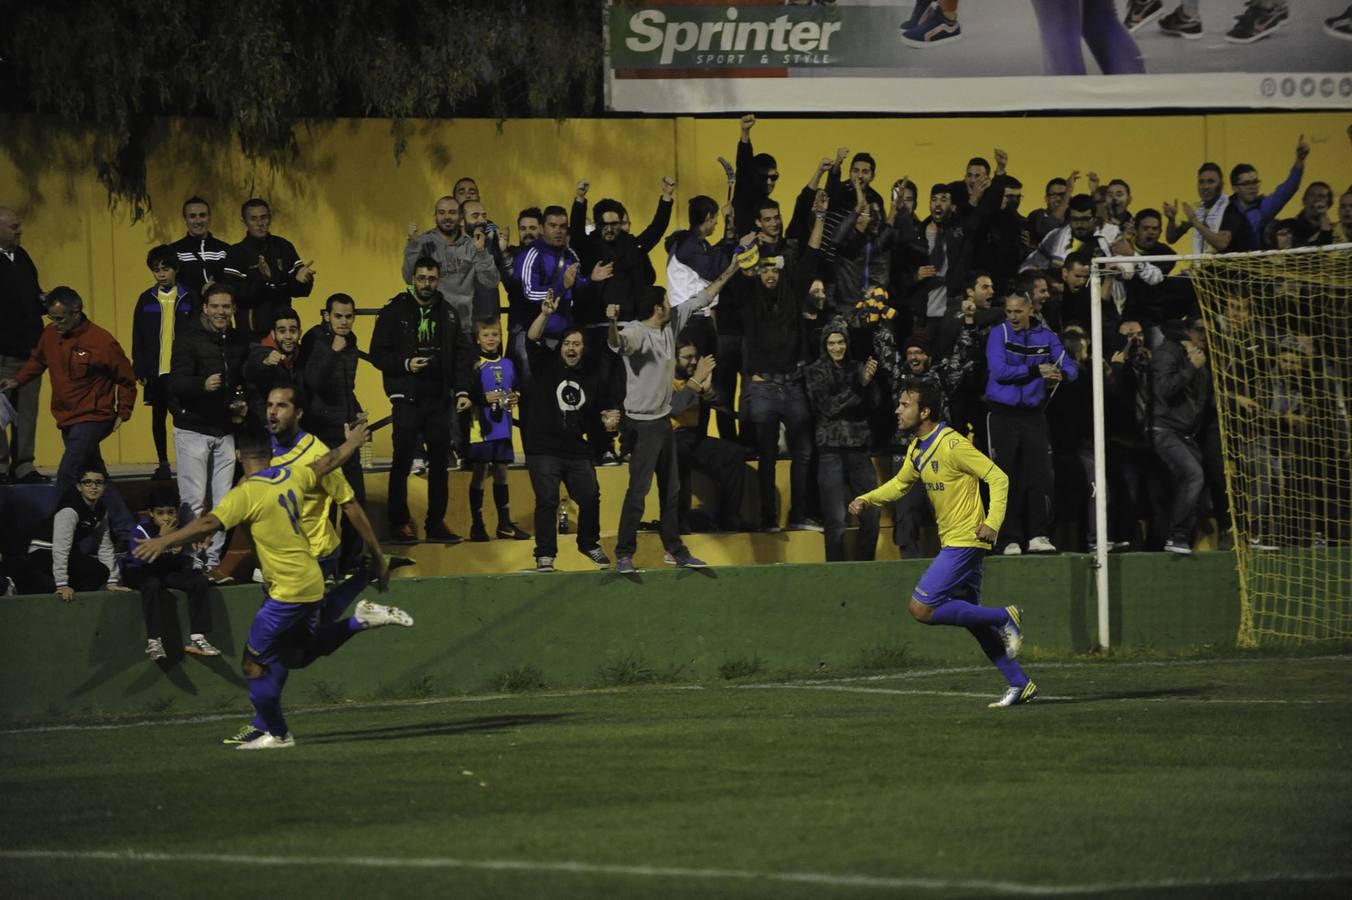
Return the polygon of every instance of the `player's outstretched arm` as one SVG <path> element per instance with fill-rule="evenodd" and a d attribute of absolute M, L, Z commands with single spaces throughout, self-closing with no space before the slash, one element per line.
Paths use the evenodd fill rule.
<path fill-rule="evenodd" d="M 316 479 L 321 479 L 329 473 L 341 467 L 361 446 L 365 442 L 368 431 L 367 422 L 361 421 L 354 425 L 343 425 L 346 439 L 343 444 L 331 450 L 309 464 L 315 473 Z"/>
<path fill-rule="evenodd" d="M 880 506 L 900 499 L 920 477 L 913 466 L 907 460 L 896 475 L 872 491 L 855 498 L 849 505 L 849 511 L 856 516 L 863 511 L 866 505 Z"/>
<path fill-rule="evenodd" d="M 137 558 L 147 562 L 153 562 L 167 550 L 197 542 L 211 535 L 224 526 L 214 514 L 209 513 L 196 519 L 192 522 L 166 535 L 142 541 L 132 551 Z"/>
<path fill-rule="evenodd" d="M 361 538 L 375 573 L 374 579 L 380 592 L 387 591 L 390 574 L 387 561 L 369 520 L 360 504 L 354 499 L 340 505 L 342 512 Z"/>

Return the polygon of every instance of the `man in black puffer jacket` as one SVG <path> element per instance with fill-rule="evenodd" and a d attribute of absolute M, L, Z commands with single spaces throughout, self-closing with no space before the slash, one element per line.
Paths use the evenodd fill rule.
<path fill-rule="evenodd" d="M 177 477 L 184 522 L 193 520 L 205 512 L 208 484 L 213 505 L 231 489 L 235 464 L 235 431 L 241 427 L 248 412 L 242 371 L 250 349 L 246 334 L 232 324 L 237 310 L 235 285 L 217 282 L 207 287 L 201 315 L 186 321 L 174 337 L 169 382 L 177 464 Z M 217 532 L 211 539 L 201 563 L 214 583 L 221 584 L 230 580 L 218 569 L 226 541 L 225 532 Z"/>

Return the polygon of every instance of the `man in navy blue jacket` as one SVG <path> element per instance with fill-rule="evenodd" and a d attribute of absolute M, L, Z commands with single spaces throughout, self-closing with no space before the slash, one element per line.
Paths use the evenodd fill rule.
<path fill-rule="evenodd" d="M 1005 555 L 1020 555 L 1022 539 L 1028 534 L 1027 547 L 1029 553 L 1054 553 L 1056 549 L 1049 539 L 1049 502 L 1053 492 L 1049 432 L 1044 410 L 1061 380 L 1074 380 L 1079 373 L 1076 364 L 1067 355 L 1055 333 L 1033 318 L 1031 300 L 1015 293 L 1006 300 L 1006 323 L 993 328 L 988 338 L 986 352 L 988 375 L 986 394 L 990 456 L 1010 477 L 1009 505 L 1000 542 Z"/>

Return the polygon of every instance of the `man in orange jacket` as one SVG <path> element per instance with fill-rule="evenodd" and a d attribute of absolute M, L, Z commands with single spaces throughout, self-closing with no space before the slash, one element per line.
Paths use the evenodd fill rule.
<path fill-rule="evenodd" d="M 112 334 L 85 318 L 82 298 L 70 287 L 54 288 L 46 297 L 46 311 L 50 324 L 44 329 L 29 359 L 11 379 L 0 380 L 0 391 L 32 381 L 48 370 L 51 382 L 51 412 L 62 434 L 65 449 L 56 476 L 56 498 L 74 490 L 79 473 L 93 469 L 108 474 L 98 445 L 130 418 L 135 402 L 136 380 L 130 361 Z M 116 541 L 124 545 L 135 523 L 109 478 L 105 500 Z"/>

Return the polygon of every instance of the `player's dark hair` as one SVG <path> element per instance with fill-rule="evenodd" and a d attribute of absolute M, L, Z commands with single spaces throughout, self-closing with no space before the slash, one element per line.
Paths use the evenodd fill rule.
<path fill-rule="evenodd" d="M 1092 252 L 1086 249 L 1081 249 L 1067 256 L 1064 261 L 1063 268 L 1075 264 L 1084 265 L 1092 268 L 1094 258 Z"/>
<path fill-rule="evenodd" d="M 1068 184 L 1065 178 L 1057 177 L 1049 180 L 1044 189 L 1044 194 L 1050 191 L 1053 187 L 1067 187 Z"/>
<path fill-rule="evenodd" d="M 772 209 L 779 213 L 781 210 L 780 204 L 775 200 L 768 197 L 764 197 L 756 205 L 757 219 L 768 209 Z"/>
<path fill-rule="evenodd" d="M 1047 280 L 1045 273 L 1039 270 L 1031 270 L 1017 274 L 1013 281 L 1014 293 L 1018 294 L 1031 302 L 1031 299 L 1036 282 L 1040 280 L 1046 282 Z"/>
<path fill-rule="evenodd" d="M 964 290 L 975 290 L 979 279 L 991 277 L 989 272 L 979 269 L 970 269 L 965 273 L 964 280 Z"/>
<path fill-rule="evenodd" d="M 299 385 L 292 384 L 276 386 L 269 390 L 269 395 L 274 391 L 290 391 L 292 405 L 298 410 L 304 410 L 306 407 L 306 398 L 303 391 Z"/>
<path fill-rule="evenodd" d="M 989 161 L 982 157 L 977 156 L 970 159 L 967 163 L 967 167 L 978 166 L 983 168 L 988 176 L 991 171 L 991 166 Z"/>
<path fill-rule="evenodd" d="M 876 174 L 877 168 L 874 158 L 868 152 L 860 152 L 855 154 L 851 161 L 851 169 L 855 165 L 861 163 L 867 163 L 870 167 L 871 171 Z"/>
<path fill-rule="evenodd" d="M 176 254 L 168 245 L 160 245 L 153 248 L 148 252 L 146 260 L 147 267 L 152 270 L 162 266 L 177 272 L 179 268 L 179 262 Z"/>
<path fill-rule="evenodd" d="M 541 223 L 543 222 L 543 214 L 539 207 L 530 207 L 521 210 L 518 214 L 517 219 L 518 223 L 523 219 L 532 218 Z"/>
<path fill-rule="evenodd" d="M 151 491 L 147 508 L 152 510 L 159 508 L 172 507 L 177 508 L 179 504 L 179 495 L 176 486 L 160 484 L 154 487 Z"/>
<path fill-rule="evenodd" d="M 1023 183 L 1018 179 L 1013 176 L 1006 175 L 1005 187 L 1020 189 L 1023 187 Z"/>
<path fill-rule="evenodd" d="M 188 205 L 199 204 L 206 206 L 210 212 L 210 205 L 208 201 L 197 195 L 193 195 L 184 201 L 181 210 L 181 214 L 186 214 L 186 209 Z"/>
<path fill-rule="evenodd" d="M 540 221 L 543 226 L 545 218 L 554 217 L 562 217 L 567 223 L 568 217 L 568 211 L 561 206 L 557 205 L 549 205 L 543 209 Z"/>
<path fill-rule="evenodd" d="M 1111 187 L 1115 185 L 1120 185 L 1129 193 L 1131 193 L 1131 189 L 1128 183 L 1124 180 L 1120 178 L 1114 178 L 1108 183 L 1107 187 Z"/>
<path fill-rule="evenodd" d="M 440 272 L 440 264 L 434 257 L 427 255 L 423 255 L 416 260 L 414 266 L 414 270 L 421 269 L 431 269 Z"/>
<path fill-rule="evenodd" d="M 247 431 L 236 436 L 235 445 L 240 458 L 269 461 L 272 455 L 270 437 L 264 434 Z"/>
<path fill-rule="evenodd" d="M 929 411 L 928 415 L 922 414 L 922 420 L 927 419 L 932 422 L 937 422 L 942 413 L 943 405 L 943 398 L 940 388 L 930 380 L 908 378 L 903 381 L 901 393 L 915 393 L 917 397 L 917 404 L 920 409 Z"/>
<path fill-rule="evenodd" d="M 931 186 L 930 197 L 932 198 L 941 194 L 947 194 L 951 197 L 951 185 L 948 183 L 936 183 Z"/>
<path fill-rule="evenodd" d="M 1219 165 L 1214 162 L 1204 162 L 1199 168 L 1197 173 L 1199 176 L 1205 172 L 1214 172 L 1218 178 L 1223 178 L 1223 173 Z"/>

